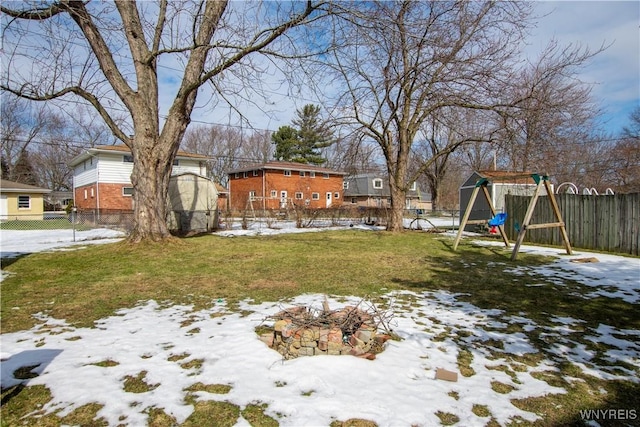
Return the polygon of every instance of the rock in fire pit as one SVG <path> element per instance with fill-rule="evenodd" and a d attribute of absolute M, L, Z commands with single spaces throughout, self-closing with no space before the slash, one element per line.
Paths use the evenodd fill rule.
<path fill-rule="evenodd" d="M 387 333 L 378 333 L 381 328 L 388 331 L 386 314 L 373 310 L 369 312 L 353 306 L 347 306 L 338 310 L 330 310 L 326 298 L 322 310 L 315 310 L 309 307 L 299 306 L 283 310 L 267 319 L 274 322 L 273 329 L 268 332 L 261 334 L 261 340 L 269 346 L 282 354 L 285 359 L 289 359 L 301 356 L 326 355 L 351 355 L 371 360 L 375 359 L 376 354 L 384 350 L 384 343 L 392 337 Z"/>

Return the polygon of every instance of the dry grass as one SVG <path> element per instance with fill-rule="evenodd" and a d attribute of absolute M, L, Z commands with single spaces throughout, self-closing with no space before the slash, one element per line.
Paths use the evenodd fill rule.
<path fill-rule="evenodd" d="M 593 290 L 567 279 L 564 287 L 554 286 L 548 278 L 504 272 L 507 268 L 535 266 L 547 262 L 544 258 L 521 254 L 516 262 L 509 261 L 510 252 L 462 244 L 456 252 L 451 251 L 451 240 L 427 233 L 381 233 L 348 231 L 240 238 L 204 236 L 172 241 L 168 244 L 129 245 L 123 244 L 100 245 L 77 251 L 35 254 L 18 259 L 2 268 L 12 273 L 2 284 L 2 333 L 28 329 L 36 324 L 32 314 L 40 312 L 66 320 L 74 326 L 88 326 L 120 309 L 151 299 L 169 304 L 193 304 L 195 309 L 207 307 L 223 298 L 232 311 L 236 303 L 247 298 L 257 301 L 276 301 L 308 292 L 367 297 L 373 299 L 394 290 L 427 291 L 447 291 L 460 294 L 457 298 L 483 309 L 502 309 L 504 315 L 526 316 L 541 327 L 554 326 L 549 319 L 556 316 L 583 320 L 582 329 L 567 337 L 596 352 L 597 363 L 606 363 L 604 355 L 611 348 L 604 343 L 595 344 L 583 337 L 585 331 L 602 323 L 622 329 L 640 330 L 640 309 L 619 299 L 581 297 Z M 515 406 L 542 415 L 542 426 L 580 424 L 578 410 L 588 408 L 637 408 L 640 386 L 630 382 L 600 380 L 584 374 L 575 364 L 558 362 L 561 371 L 539 372 L 536 377 L 552 385 L 565 388 L 568 393 L 512 401 Z M 104 420 L 94 420 L 100 406 L 86 405 L 63 418 L 53 414 L 43 415 L 40 408 L 52 398 L 43 386 L 17 387 L 2 390 L 2 427 L 27 424 L 37 426 L 82 425 L 104 425 Z M 241 413 L 254 426 L 276 426 L 279 420 L 265 414 L 269 407 L 259 401 L 242 409 L 228 402 L 197 402 L 193 394 L 199 391 L 221 394 L 229 393 L 231 386 L 223 384 L 197 384 L 185 391 L 185 401 L 194 407 L 194 413 L 183 425 L 234 425 Z M 523 332 L 539 352 L 507 357 L 508 363 L 495 367 L 516 380 L 516 373 L 538 365 L 545 358 L 558 359 L 548 353 L 549 339 L 538 330 L 523 331 L 520 325 L 509 325 L 510 332 Z M 432 340 L 452 340 L 459 346 L 458 365 L 463 378 L 474 374 L 471 364 L 474 350 L 461 340 L 470 336 L 469 331 L 448 329 Z M 149 411 L 149 426 L 174 426 L 176 421 L 159 407 Z M 145 392 L 158 385 L 146 383 L 144 371 L 124 382 L 129 392 Z M 199 369 L 202 360 L 187 360 L 188 353 L 169 356 L 189 369 Z M 351 419 L 333 422 L 332 426 L 376 426 L 371 420 Z M 487 425 L 497 425 L 487 407 L 474 404 L 473 413 L 487 419 Z M 483 350 L 503 357 L 500 341 L 486 341 Z M 510 393 L 515 385 L 495 382 L 492 386 L 497 393 Z M 458 422 L 454 413 L 437 412 L 444 425 Z M 96 364 L 107 368 L 113 365 L 114 361 L 104 360 Z M 400 302 L 410 307 L 414 302 L 408 296 Z M 544 285 L 535 287 L 521 286 L 534 281 Z M 27 366 L 18 375 L 31 375 Z M 192 322 L 188 321 L 181 326 L 189 329 Z M 434 318 L 430 320 L 436 325 L 442 322 Z M 193 327 L 189 332 L 195 334 L 200 331 Z M 580 380 L 568 382 L 566 377 Z M 523 419 L 521 425 L 531 425 Z"/>

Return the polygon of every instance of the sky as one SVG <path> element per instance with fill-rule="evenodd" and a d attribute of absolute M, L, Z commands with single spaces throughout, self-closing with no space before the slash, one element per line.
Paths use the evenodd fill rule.
<path fill-rule="evenodd" d="M 639 33 L 640 11 L 640 1 L 540 1 L 532 3 L 535 15 L 539 16 L 537 28 L 532 31 L 526 53 L 532 57 L 541 51 L 553 37 L 563 44 L 577 44 L 595 51 L 604 45 L 609 47 L 595 57 L 579 74 L 580 79 L 593 86 L 593 98 L 604 112 L 600 121 L 608 132 L 616 134 L 627 124 L 630 112 L 640 105 L 640 37 Z M 250 123 L 243 123 L 243 128 L 265 129 L 274 131 L 284 125 L 290 125 L 297 109 L 309 103 L 321 103 L 316 97 L 299 93 L 285 84 L 286 78 L 274 67 L 266 67 L 251 77 L 256 88 L 262 84 L 269 98 L 264 102 L 245 88 L 238 87 L 239 93 L 252 100 L 237 101 L 237 107 L 248 119 Z M 238 116 L 223 100 L 215 104 L 207 86 L 201 90 L 192 119 L 193 124 L 213 124 L 239 126 Z M 175 75 L 174 70 L 183 68 L 180 60 L 173 56 L 165 60 L 163 55 L 158 72 L 160 83 L 161 112 L 166 113 L 179 82 Z M 46 45 L 41 42 L 22 40 L 28 47 L 30 43 L 46 49 Z M 233 78 L 225 77 L 224 83 L 229 85 Z M 74 42 L 73 49 L 81 49 Z M 10 47 L 5 39 L 6 49 Z M 24 70 L 32 69 L 25 65 Z"/>
<path fill-rule="evenodd" d="M 103 405 L 97 415 L 112 425 L 146 425 L 149 409 L 161 408 L 182 424 L 194 410 L 184 399 L 193 383 L 231 385 L 227 395 L 199 391 L 193 393 L 197 400 L 228 401 L 241 407 L 262 402 L 268 405 L 266 412 L 284 427 L 329 425 L 332 421 L 359 418 L 375 421 L 380 427 L 403 425 L 427 426 L 440 424 L 436 411 L 456 414 L 464 426 L 485 426 L 490 419 L 473 413 L 473 405 L 485 405 L 499 424 L 504 426 L 513 416 L 533 421 L 538 415 L 515 407 L 510 400 L 567 391 L 535 378 L 537 372 L 558 370 L 560 361 L 569 361 L 596 378 L 640 382 L 636 373 L 619 367 L 618 360 L 640 368 L 640 330 L 620 330 L 604 324 L 584 330 L 581 319 L 554 317 L 551 325 L 539 325 L 524 315 L 508 316 L 495 309 L 482 309 L 460 299 L 460 295 L 443 292 L 387 292 L 383 308 L 394 312 L 389 326 L 403 339 L 389 342 L 374 361 L 350 356 L 315 356 L 286 360 L 259 340 L 253 328 L 269 324 L 268 317 L 285 308 L 302 305 L 320 309 L 325 295 L 303 294 L 291 300 L 256 303 L 248 299 L 240 304 L 241 313 L 231 310 L 224 299 L 213 300 L 208 308 L 194 310 L 191 306 L 164 304 L 158 301 L 142 301 L 135 307 L 123 308 L 114 315 L 97 321 L 94 328 L 79 328 L 44 313 L 36 313 L 36 324 L 32 329 L 1 335 L 1 387 L 19 384 L 47 386 L 54 398 L 41 409 L 47 413 L 59 411 L 60 417 L 92 401 Z M 554 257 L 546 264 L 528 267 L 496 263 L 493 267 L 531 278 L 525 286 L 545 286 L 539 277 L 547 276 L 554 286 L 565 286 L 565 280 L 576 281 L 594 290 L 583 295 L 586 300 L 600 296 L 640 304 L 640 259 L 613 255 L 578 252 L 568 257 L 562 249 L 525 246 L 520 250 Z M 101 231 L 89 232 L 78 237 L 74 248 L 70 236 L 47 232 L 20 239 L 20 231 L 0 230 L 3 258 L 11 253 L 55 250 L 78 250 L 101 241 L 94 238 L 104 237 L 106 245 L 118 236 Z M 447 331 L 464 337 L 461 342 L 472 350 L 475 375 L 452 382 L 435 379 L 438 367 L 458 373 L 457 360 L 461 344 L 449 337 L 441 341 L 434 338 Z M 526 331 L 538 329 L 548 338 L 550 355 L 534 366 L 522 364 L 512 375 L 498 368 L 513 363 L 512 356 L 538 352 L 520 328 Z M 582 343 L 572 341 L 569 334 L 583 330 L 585 339 L 612 346 L 604 355 L 612 366 L 593 364 L 594 352 Z M 303 231 L 289 224 L 277 230 L 258 226 L 247 231 L 237 228 L 217 233 L 221 238 Z M 144 374 L 145 382 L 156 387 L 144 393 L 125 392 L 124 379 Z M 363 302 L 357 297 L 328 297 L 331 310 Z M 28 380 L 17 380 L 12 373 L 21 366 L 34 366 L 35 377 Z M 492 390 L 494 380 L 514 387 L 506 395 Z M 596 256 L 599 263 L 571 263 L 571 259 Z M 503 342 L 502 350 L 484 343 L 488 340 Z M 240 415 L 235 426 L 246 427 L 250 423 Z M 189 362 L 201 360 L 200 367 L 190 367 Z M 462 262 L 461 268 L 474 268 Z M 453 233 L 441 238 L 454 239 Z"/>
<path fill-rule="evenodd" d="M 537 28 L 532 34 L 530 52 L 541 51 L 550 39 L 555 38 L 564 45 L 575 43 L 595 51 L 604 45 L 609 47 L 590 61 L 580 74 L 580 78 L 587 83 L 594 84 L 592 95 L 604 111 L 603 125 L 615 133 L 628 123 L 629 113 L 635 108 L 640 106 L 640 2 L 634 1 L 540 1 L 535 3 L 536 14 L 542 15 Z"/>
<path fill-rule="evenodd" d="M 550 40 L 555 39 L 562 45 L 579 45 L 594 51 L 604 45 L 608 48 L 591 60 L 579 73 L 578 78 L 593 87 L 592 92 L 594 100 L 603 111 L 600 121 L 606 131 L 616 134 L 629 123 L 629 113 L 640 104 L 640 1 L 534 1 L 534 14 L 539 17 L 536 28 L 532 30 L 525 53 L 533 58 L 546 47 Z M 312 95 L 293 95 L 282 83 L 277 75 L 265 75 L 267 86 L 272 78 L 274 83 L 270 91 L 269 105 L 264 105 L 263 109 L 272 112 L 268 115 L 254 107 L 245 104 L 242 109 L 250 119 L 252 127 L 276 131 L 279 126 L 290 125 L 296 110 L 309 103 L 318 103 Z M 229 109 L 223 107 L 212 113 L 204 109 L 194 114 L 194 121 L 212 121 L 222 124 L 234 123 L 229 118 Z M 199 100 L 205 102 L 207 98 Z"/>

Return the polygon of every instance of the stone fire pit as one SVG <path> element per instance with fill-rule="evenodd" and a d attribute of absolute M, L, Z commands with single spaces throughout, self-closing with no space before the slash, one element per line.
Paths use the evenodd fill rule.
<path fill-rule="evenodd" d="M 261 334 L 260 339 L 270 347 L 282 354 L 285 359 L 289 359 L 301 356 L 326 355 L 351 355 L 371 360 L 375 359 L 376 354 L 384 350 L 384 343 L 391 338 L 389 334 L 378 332 L 379 328 L 386 326 L 383 317 L 379 312 L 370 313 L 357 307 L 347 306 L 338 310 L 330 310 L 326 299 L 322 311 L 303 306 L 283 310 L 267 319 L 274 322 L 273 329 Z"/>

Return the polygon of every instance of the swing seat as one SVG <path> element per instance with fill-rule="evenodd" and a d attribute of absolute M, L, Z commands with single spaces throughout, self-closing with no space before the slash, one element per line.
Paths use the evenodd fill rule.
<path fill-rule="evenodd" d="M 497 228 L 495 228 L 502 225 L 506 222 L 507 214 L 505 213 L 497 213 L 493 218 L 489 220 L 487 224 L 490 226 L 490 234 L 497 234 Z"/>
<path fill-rule="evenodd" d="M 494 227 L 504 225 L 505 222 L 507 217 L 507 213 L 497 213 L 493 218 L 488 221 L 488 225 Z"/>

